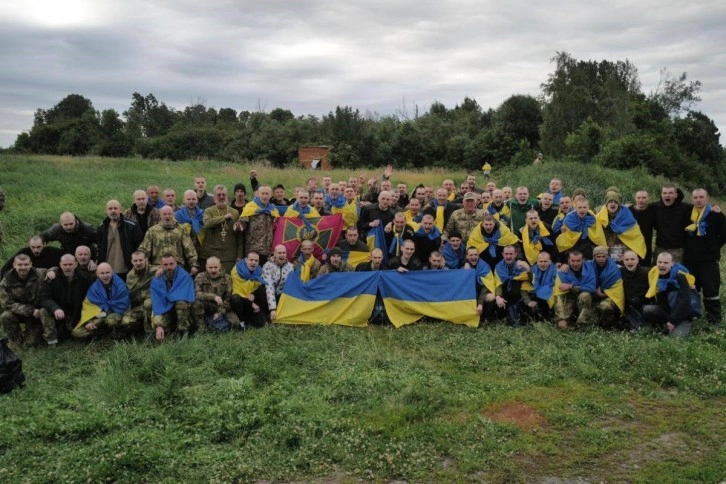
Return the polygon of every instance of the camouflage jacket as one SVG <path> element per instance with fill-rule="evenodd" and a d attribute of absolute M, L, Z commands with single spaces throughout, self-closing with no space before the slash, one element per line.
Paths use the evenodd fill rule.
<path fill-rule="evenodd" d="M 4 311 L 9 311 L 17 315 L 24 316 L 31 316 L 35 308 L 38 308 L 37 299 L 42 280 L 46 270 L 31 268 L 27 278 L 24 280 L 20 279 L 15 269 L 10 270 L 0 283 L 0 302 Z"/>
<path fill-rule="evenodd" d="M 463 208 L 454 211 L 448 221 L 442 235 L 442 239 L 448 240 L 450 233 L 455 230 L 459 231 L 462 235 L 463 240 L 466 241 L 473 230 L 483 219 L 485 212 L 480 209 L 476 209 L 473 213 L 467 214 Z"/>
<path fill-rule="evenodd" d="M 212 278 L 206 271 L 197 275 L 195 279 L 196 299 L 204 302 L 207 307 L 215 306 L 214 301 L 216 296 L 221 297 L 224 303 L 225 310 L 229 310 L 229 303 L 232 292 L 232 280 L 230 275 L 226 273 L 220 273 L 216 278 Z"/>
<path fill-rule="evenodd" d="M 138 274 L 134 268 L 128 272 L 126 282 L 131 300 L 132 307 L 140 305 L 147 299 L 150 299 L 150 285 L 153 273 L 148 266 L 143 273 Z"/>
<path fill-rule="evenodd" d="M 184 266 L 187 269 L 198 266 L 197 253 L 189 233 L 181 228 L 176 221 L 172 228 L 166 228 L 160 224 L 155 225 L 149 228 L 139 248 L 147 254 L 152 271 L 155 271 L 161 264 L 161 256 L 165 253 L 170 253 L 174 255 L 180 266 Z"/>

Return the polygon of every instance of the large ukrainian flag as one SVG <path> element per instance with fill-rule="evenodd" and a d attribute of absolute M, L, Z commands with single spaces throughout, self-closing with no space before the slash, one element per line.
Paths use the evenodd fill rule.
<path fill-rule="evenodd" d="M 412 323 L 424 317 L 429 317 L 466 325 L 472 327 L 477 327 L 480 321 L 476 311 L 476 293 L 475 270 L 462 270 L 430 271 L 411 271 L 404 273 L 393 271 L 382 271 L 379 287 L 387 315 L 394 326 L 398 328 L 404 325 Z"/>
<path fill-rule="evenodd" d="M 278 305 L 276 322 L 288 324 L 336 324 L 348 326 L 365 327 L 373 310 L 381 271 L 369 272 L 330 273 L 311 280 L 303 284 L 297 273 L 290 274 Z"/>

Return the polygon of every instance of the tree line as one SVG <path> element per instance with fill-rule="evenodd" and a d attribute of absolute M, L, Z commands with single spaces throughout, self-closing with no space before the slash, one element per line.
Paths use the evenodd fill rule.
<path fill-rule="evenodd" d="M 266 160 L 279 168 L 295 162 L 300 145 L 330 145 L 332 165 L 338 167 L 380 166 L 392 163 L 397 168 L 437 167 L 476 170 L 487 161 L 496 167 L 530 164 L 538 151 L 543 151 L 548 159 L 572 160 L 623 169 L 642 166 L 651 173 L 704 186 L 715 192 L 726 186 L 724 152 L 716 125 L 707 115 L 693 109 L 700 99 L 701 82 L 688 80 L 686 72 L 676 77 L 663 68 L 658 88 L 649 93 L 643 93 L 636 67 L 628 61 L 579 61 L 566 52 L 560 52 L 551 60 L 556 67 L 543 84 L 540 96 L 513 94 L 495 109 L 484 109 L 469 96 L 451 108 L 434 101 L 427 110 L 383 115 L 362 112 L 349 106 L 339 106 L 324 116 L 296 116 L 288 109 L 238 111 L 227 107 L 217 110 L 200 102 L 176 111 L 150 94 L 133 93 L 129 108 L 121 114 L 112 109 L 97 111 L 89 98 L 71 93 L 50 109 L 37 109 L 31 130 L 19 134 L 10 152 L 119 157 L 136 156 L 174 160 L 207 158 L 231 161 Z"/>

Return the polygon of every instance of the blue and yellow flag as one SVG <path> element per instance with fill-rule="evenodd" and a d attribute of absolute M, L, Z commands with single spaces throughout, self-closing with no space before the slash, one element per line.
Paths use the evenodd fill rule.
<path fill-rule="evenodd" d="M 287 324 L 316 324 L 327 325 L 334 324 L 359 327 L 366 326 L 373 310 L 381 271 L 361 272 L 331 273 L 322 278 L 317 278 L 303 284 L 298 274 L 294 273 L 290 274 L 277 307 L 277 322 Z"/>
<path fill-rule="evenodd" d="M 88 288 L 86 297 L 83 302 L 81 318 L 76 328 L 80 327 L 102 312 L 120 314 L 124 314 L 129 307 L 131 302 L 127 286 L 124 282 L 115 272 L 112 276 L 112 283 L 110 297 L 99 278 Z"/>
<path fill-rule="evenodd" d="M 689 285 L 694 287 L 695 283 L 695 277 L 689 273 L 688 269 L 679 263 L 674 263 L 667 278 L 660 278 L 657 266 L 652 267 L 649 271 L 648 276 L 649 284 L 649 288 L 645 296 L 647 298 L 651 298 L 656 297 L 657 293 L 667 290 L 669 285 L 674 288 L 678 289 L 680 286 L 677 280 L 677 276 L 679 273 L 684 274 Z"/>
<path fill-rule="evenodd" d="M 354 269 L 359 264 L 368 261 L 370 256 L 370 252 L 362 251 L 356 251 L 342 250 L 342 259 L 343 263 L 350 264 Z"/>
<path fill-rule="evenodd" d="M 447 271 L 411 271 L 403 274 L 396 271 L 381 271 L 380 291 L 388 317 L 396 328 L 412 323 L 424 317 L 429 317 L 477 328 L 480 321 L 476 311 L 476 295 L 475 270 L 449 270 Z"/>
<path fill-rule="evenodd" d="M 621 273 L 617 265 L 614 260 L 608 257 L 605 266 L 600 273 L 598 277 L 598 286 L 618 307 L 621 313 L 624 313 L 625 301 L 624 288 Z"/>
<path fill-rule="evenodd" d="M 377 248 L 382 250 L 384 258 L 384 264 L 388 265 L 388 251 L 385 234 L 384 228 L 382 222 L 376 227 L 372 228 L 368 233 L 366 242 L 370 251 Z"/>
<path fill-rule="evenodd" d="M 620 207 L 611 221 L 608 215 L 607 206 L 603 206 L 601 210 L 597 213 L 596 218 L 604 228 L 608 227 L 629 249 L 633 251 L 642 259 L 644 258 L 647 250 L 645 240 L 637 223 L 632 213 L 629 209 Z"/>
<path fill-rule="evenodd" d="M 175 271 L 173 281 L 170 289 L 167 289 L 166 282 L 166 277 L 163 273 L 161 276 L 152 278 L 150 289 L 153 314 L 158 315 L 164 314 L 172 310 L 176 301 L 185 301 L 191 303 L 195 301 L 195 289 L 193 280 L 189 274 L 182 267 L 177 267 Z"/>
<path fill-rule="evenodd" d="M 589 239 L 596 245 L 607 247 L 607 243 L 603 228 L 592 212 L 589 212 L 584 218 L 580 218 L 575 211 L 571 211 L 564 217 L 562 227 L 562 232 L 556 239 L 556 244 L 559 251 L 564 252 L 575 246 L 580 239 Z"/>

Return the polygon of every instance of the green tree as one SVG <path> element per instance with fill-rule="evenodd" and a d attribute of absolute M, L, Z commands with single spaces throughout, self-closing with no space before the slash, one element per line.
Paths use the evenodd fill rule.
<path fill-rule="evenodd" d="M 527 95 L 513 95 L 504 101 L 497 109 L 494 115 L 494 123 L 516 140 L 526 140 L 531 148 L 537 147 L 539 143 L 539 127 L 542 122 L 542 114 L 540 104 L 534 97 Z"/>

